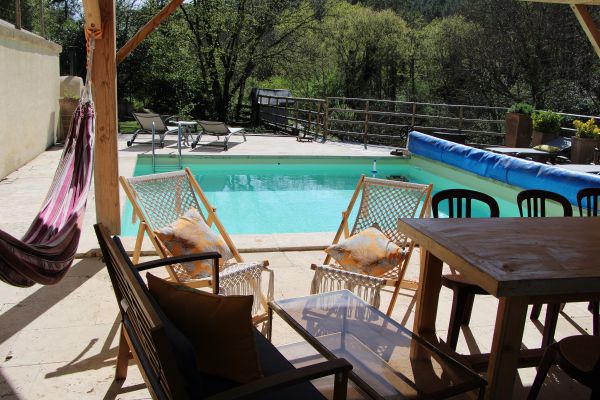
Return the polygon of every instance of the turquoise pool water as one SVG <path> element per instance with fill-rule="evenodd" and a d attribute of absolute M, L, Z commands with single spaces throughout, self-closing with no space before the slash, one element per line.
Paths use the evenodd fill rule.
<path fill-rule="evenodd" d="M 372 176 L 373 158 L 349 157 L 237 157 L 197 157 L 184 159 L 184 165 L 191 169 L 230 234 L 259 234 L 313 232 L 329 232 L 337 230 L 341 219 L 341 212 L 345 210 L 361 174 Z M 468 173 L 436 162 L 414 156 L 410 159 L 387 157 L 377 159 L 377 172 L 375 176 L 380 178 L 401 177 L 417 183 L 433 183 L 435 191 L 451 188 L 469 188 L 485 192 L 496 198 L 500 206 L 502 216 L 519 216 L 515 201 L 519 189 Z M 122 235 L 134 237 L 138 228 L 131 221 L 132 206 L 127 202 L 124 213 Z M 151 159 L 140 156 L 135 169 L 136 176 L 152 173 Z M 169 159 L 162 159 L 159 171 L 174 170 L 175 166 L 168 168 Z M 475 215 L 486 215 L 482 211 L 475 209 Z"/>

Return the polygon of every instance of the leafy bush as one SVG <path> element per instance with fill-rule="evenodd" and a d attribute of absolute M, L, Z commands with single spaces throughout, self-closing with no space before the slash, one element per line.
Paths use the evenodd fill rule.
<path fill-rule="evenodd" d="M 597 138 L 600 133 L 600 128 L 596 124 L 594 119 L 590 118 L 587 122 L 583 122 L 579 120 L 574 120 L 573 125 L 576 129 L 576 137 L 583 138 Z"/>
<path fill-rule="evenodd" d="M 562 120 L 562 116 L 552 111 L 541 111 L 537 111 L 532 114 L 532 118 L 533 126 L 534 130 L 544 133 L 553 134 L 560 134 L 560 124 Z"/>
<path fill-rule="evenodd" d="M 530 115 L 534 112 L 533 106 L 527 103 L 515 103 L 509 108 L 507 112 L 510 113 L 516 113 L 528 115 Z"/>

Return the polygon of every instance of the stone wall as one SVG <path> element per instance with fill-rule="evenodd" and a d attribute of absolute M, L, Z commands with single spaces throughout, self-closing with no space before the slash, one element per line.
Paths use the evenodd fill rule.
<path fill-rule="evenodd" d="M 59 54 L 62 50 L 60 46 L 27 31 L 15 29 L 11 23 L 0 20 L 0 178 L 4 177 L 34 158 L 53 144 L 59 121 Z"/>

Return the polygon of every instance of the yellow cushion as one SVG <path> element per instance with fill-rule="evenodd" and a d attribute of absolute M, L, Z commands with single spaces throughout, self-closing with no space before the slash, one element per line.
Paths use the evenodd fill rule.
<path fill-rule="evenodd" d="M 559 152 L 560 150 L 560 148 L 554 146 L 542 144 L 543 145 L 538 145 L 533 147 L 533 149 L 537 150 L 544 151 L 551 153 Z"/>
<path fill-rule="evenodd" d="M 196 208 L 191 208 L 184 215 L 170 225 L 155 231 L 156 235 L 164 244 L 171 254 L 175 256 L 192 254 L 206 252 L 216 252 L 220 253 L 222 257 L 219 261 L 220 265 L 232 258 L 232 254 L 229 248 L 221 237 L 216 234 L 206 223 Z M 192 278 L 202 278 L 210 276 L 212 271 L 212 260 L 202 260 L 191 262 L 183 263 L 184 267 L 188 270 Z"/>
<path fill-rule="evenodd" d="M 405 252 L 398 246 L 387 238 L 382 232 L 375 228 L 371 227 L 348 238 L 342 242 L 328 247 L 325 251 L 331 256 L 345 269 L 351 271 L 375 276 L 379 276 L 390 270 L 399 264 L 405 256 Z"/>
<path fill-rule="evenodd" d="M 197 367 L 199 371 L 222 377 L 241 383 L 247 383 L 262 377 L 254 336 L 251 312 L 254 296 L 219 296 L 184 286 L 169 283 L 148 273 L 146 274 L 150 292 L 155 298 L 167 316 L 191 342 L 194 348 Z"/>

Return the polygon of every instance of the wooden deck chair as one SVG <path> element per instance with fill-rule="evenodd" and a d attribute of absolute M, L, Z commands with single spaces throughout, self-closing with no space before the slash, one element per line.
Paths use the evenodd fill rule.
<path fill-rule="evenodd" d="M 244 262 L 234 244 L 216 214 L 216 209 L 209 202 L 190 170 L 179 171 L 128 178 L 121 176 L 120 181 L 133 207 L 133 219 L 139 219 L 140 223 L 132 259 L 134 264 L 138 263 L 145 232 L 161 258 L 173 256 L 155 233 L 157 229 L 168 226 L 178 219 L 191 208 L 196 208 L 209 227 L 215 226 L 233 256 L 232 260 L 225 262 L 217 278 L 195 278 L 181 263 L 166 267 L 171 280 L 195 288 L 213 286 L 217 280 L 220 293 L 228 295 L 242 295 L 253 294 L 255 298 L 253 309 L 254 322 L 258 324 L 267 320 L 268 301 L 273 299 L 273 271 L 268 268 L 268 261 L 258 262 Z M 263 293 L 261 282 L 263 272 L 267 272 L 269 277 L 267 294 Z"/>
<path fill-rule="evenodd" d="M 362 176 L 359 181 L 346 211 L 342 211 L 342 220 L 332 244 L 337 244 L 342 236 L 347 238 L 371 227 L 375 227 L 385 234 L 394 243 L 405 250 L 404 256 L 398 265 L 381 276 L 371 276 L 344 270 L 338 264 L 330 264 L 331 256 L 327 255 L 322 265 L 311 265 L 315 272 L 311 288 L 311 294 L 334 290 L 349 289 L 375 307 L 379 307 L 380 297 L 380 291 L 383 286 L 394 286 L 392 297 L 387 312 L 388 317 L 393 309 L 400 287 L 416 290 L 417 286 L 416 282 L 403 281 L 404 277 L 415 243 L 397 229 L 398 219 L 403 218 L 409 218 L 429 216 L 432 185 L 419 184 L 390 180 L 379 179 Z M 358 196 L 362 191 L 362 196 L 360 206 L 352 230 L 349 230 L 349 220 Z"/>
<path fill-rule="evenodd" d="M 196 138 L 191 145 L 192 149 L 196 147 L 199 143 L 203 135 L 210 135 L 217 136 L 217 140 L 219 140 L 220 136 L 225 136 L 223 144 L 224 148 L 224 152 L 228 150 L 228 143 L 232 135 L 237 134 L 241 134 L 245 142 L 247 140 L 245 134 L 244 128 L 229 127 L 225 123 L 216 121 L 197 121 L 200 126 L 200 131 Z"/>

